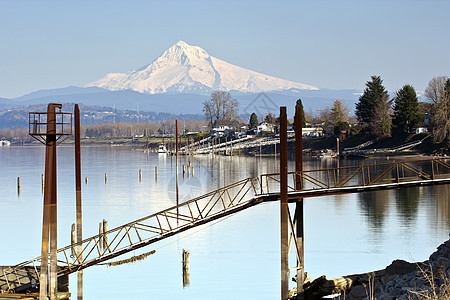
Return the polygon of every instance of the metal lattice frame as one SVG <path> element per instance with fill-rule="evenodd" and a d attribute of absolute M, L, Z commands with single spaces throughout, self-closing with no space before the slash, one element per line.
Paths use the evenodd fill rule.
<path fill-rule="evenodd" d="M 47 134 L 48 136 L 47 127 L 48 123 L 47 112 L 29 112 L 29 134 L 34 138 L 44 144 L 48 143 L 47 142 Z M 55 124 L 56 132 L 49 134 L 55 134 L 57 137 L 57 145 L 58 145 L 68 138 L 72 133 L 72 114 L 65 112 L 55 112 L 55 118 L 56 116 Z"/>
<path fill-rule="evenodd" d="M 78 244 L 73 244 L 58 250 L 58 261 L 60 268 L 58 276 L 69 274 L 85 268 L 105 261 L 134 250 L 143 247 L 194 227 L 239 211 L 266 201 L 271 201 L 278 197 L 272 183 L 279 187 L 279 174 L 265 174 L 259 178 L 248 178 L 167 209 L 84 240 L 80 244 L 82 248 L 81 254 L 76 252 Z M 295 182 L 295 176 L 300 175 L 304 182 L 302 191 L 331 190 L 349 187 L 360 188 L 393 183 L 412 182 L 431 182 L 450 178 L 450 158 L 438 158 L 434 159 L 410 161 L 314 170 L 299 172 L 288 172 L 292 177 L 290 182 Z M 41 257 L 33 259 L 14 266 L 0 274 L 0 287 L 5 287 L 10 290 L 23 291 L 31 285 L 25 282 L 31 275 L 38 280 Z M 294 223 L 289 213 L 289 225 L 290 230 L 289 245 L 296 245 Z M 290 192 L 295 192 L 294 184 L 289 184 L 288 188 Z M 373 179 L 369 174 L 378 174 Z M 299 256 L 297 249 L 295 254 Z"/>
<path fill-rule="evenodd" d="M 82 249 L 81 253 L 76 253 L 77 243 L 58 250 L 58 265 L 60 269 L 58 276 L 66 275 L 148 245 L 186 230 L 263 202 L 254 198 L 259 188 L 259 179 L 248 178 L 216 190 L 183 203 L 108 231 L 104 233 L 86 239 L 81 242 Z M 21 263 L 4 272 L 3 276 L 0 276 L 0 287 L 6 283 L 9 289 L 19 290 L 23 284 L 19 281 L 22 276 L 13 275 L 22 273 L 25 268 L 32 266 L 40 265 L 41 257 L 37 258 Z M 37 281 L 39 277 L 39 270 L 33 267 Z"/>

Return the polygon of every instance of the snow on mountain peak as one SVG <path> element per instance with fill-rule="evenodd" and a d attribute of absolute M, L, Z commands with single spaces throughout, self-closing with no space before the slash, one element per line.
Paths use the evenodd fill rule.
<path fill-rule="evenodd" d="M 111 90 L 124 90 L 129 89 L 140 92 L 153 94 L 157 93 L 172 92 L 208 93 L 214 90 L 235 90 L 243 92 L 257 92 L 279 90 L 285 90 L 293 88 L 300 89 L 317 90 L 318 88 L 273 77 L 245 69 L 228 63 L 211 56 L 203 49 L 197 46 L 192 46 L 180 40 L 150 64 L 139 69 L 124 73 L 110 73 L 98 80 L 86 86 L 95 86 Z"/>

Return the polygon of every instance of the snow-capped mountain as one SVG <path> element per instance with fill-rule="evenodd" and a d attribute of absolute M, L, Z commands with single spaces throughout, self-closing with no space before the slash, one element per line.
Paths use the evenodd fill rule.
<path fill-rule="evenodd" d="M 294 89 L 305 90 L 318 90 L 317 87 L 281 79 L 245 69 L 231 64 L 209 55 L 206 51 L 199 47 L 190 45 L 180 40 L 150 64 L 139 69 L 123 73 L 110 73 L 98 80 L 85 86 L 90 87 L 99 87 L 113 91 L 122 90 L 131 90 L 143 93 L 154 94 L 169 92 L 198 93 L 208 93 L 214 90 L 237 91 L 247 93 L 253 93 Z"/>

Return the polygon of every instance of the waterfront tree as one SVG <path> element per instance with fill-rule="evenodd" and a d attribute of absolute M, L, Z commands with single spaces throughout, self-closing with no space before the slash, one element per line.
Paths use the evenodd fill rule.
<path fill-rule="evenodd" d="M 373 134 L 378 137 L 387 137 L 391 136 L 391 129 L 392 123 L 391 110 L 392 100 L 389 100 L 389 96 L 387 94 L 381 96 L 375 104 L 369 122 L 369 127 L 372 133 Z"/>
<path fill-rule="evenodd" d="M 234 120 L 238 118 L 238 112 L 239 102 L 235 99 L 233 99 L 230 93 L 223 91 L 214 91 L 211 95 L 209 100 L 203 101 L 203 112 L 205 115 L 206 120 L 210 122 L 211 127 L 214 121 L 215 120 Z"/>
<path fill-rule="evenodd" d="M 359 97 L 359 101 L 356 104 L 356 108 L 355 112 L 357 119 L 361 122 L 369 123 L 373 117 L 374 111 L 375 113 L 375 108 L 379 102 L 383 102 L 378 108 L 382 107 L 386 103 L 386 99 L 389 99 L 388 93 L 385 88 L 382 84 L 382 79 L 378 76 L 371 76 L 371 81 L 366 82 L 366 87 L 363 94 Z"/>
<path fill-rule="evenodd" d="M 441 143 L 447 139 L 447 143 L 450 144 L 450 79 L 445 76 L 439 76 L 431 79 L 425 91 L 425 96 L 430 100 L 432 104 L 431 115 L 431 122 L 433 141 L 436 143 Z"/>
<path fill-rule="evenodd" d="M 331 112 L 330 117 L 333 124 L 339 123 L 343 123 L 348 121 L 348 117 L 350 112 L 349 108 L 340 100 L 338 99 L 333 102 L 333 107 L 331 108 Z"/>
<path fill-rule="evenodd" d="M 393 130 L 398 133 L 409 132 L 415 127 L 419 126 L 419 125 L 423 120 L 423 116 L 419 112 L 419 102 L 416 93 L 414 89 L 411 85 L 404 85 L 401 89 L 396 92 L 394 99 L 394 105 L 393 109 L 394 113 L 392 122 L 393 124 Z"/>
<path fill-rule="evenodd" d="M 296 102 L 296 106 L 300 106 L 301 107 L 302 119 L 302 126 L 303 128 L 306 127 L 306 119 L 304 109 L 302 102 L 303 101 L 299 98 Z"/>
<path fill-rule="evenodd" d="M 256 129 L 259 124 L 259 123 L 256 113 L 253 112 L 250 117 L 249 122 L 249 128 L 252 129 Z"/>

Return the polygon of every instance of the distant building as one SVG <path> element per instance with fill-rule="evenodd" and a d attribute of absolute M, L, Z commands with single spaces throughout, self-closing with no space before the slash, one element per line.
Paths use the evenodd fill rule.
<path fill-rule="evenodd" d="M 261 135 L 267 133 L 275 133 L 275 129 L 274 125 L 266 122 L 262 122 L 257 127 L 256 133 L 259 135 Z"/>
<path fill-rule="evenodd" d="M 319 127 L 305 127 L 307 128 L 302 128 L 302 132 L 303 136 L 318 137 L 320 137 L 324 135 L 323 128 Z"/>
<path fill-rule="evenodd" d="M 0 140 L 0 147 L 6 146 L 5 147 L 11 146 L 9 145 L 11 144 L 10 141 L 6 140 Z"/>
<path fill-rule="evenodd" d="M 417 134 L 421 133 L 428 132 L 427 128 L 423 127 L 417 127 L 419 128 L 415 128 L 415 133 Z"/>
<path fill-rule="evenodd" d="M 230 135 L 235 135 L 235 133 L 241 131 L 243 127 L 244 129 L 246 125 L 236 120 L 216 120 L 213 125 L 212 129 L 211 130 L 211 135 L 218 137 L 220 136 L 227 135 L 232 136 Z"/>

